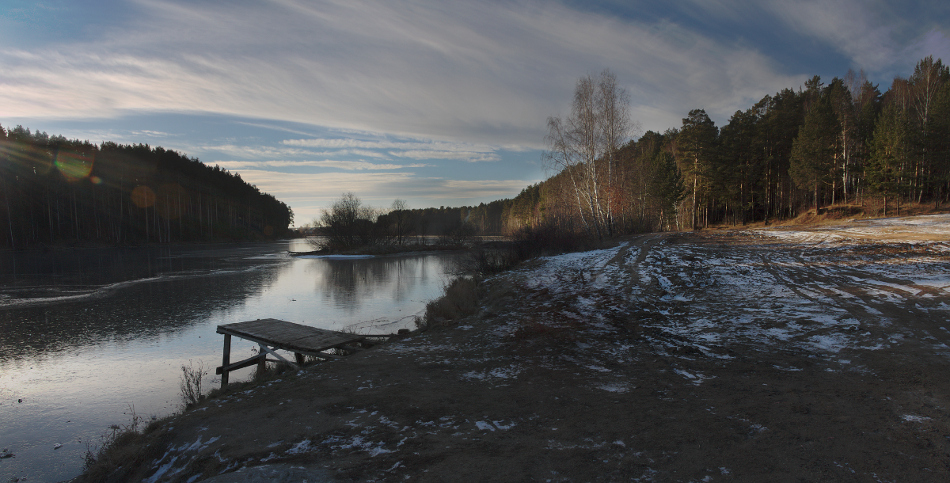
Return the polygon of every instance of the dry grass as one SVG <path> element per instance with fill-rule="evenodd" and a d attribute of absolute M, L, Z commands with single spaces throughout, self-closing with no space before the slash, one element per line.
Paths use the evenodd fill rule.
<path fill-rule="evenodd" d="M 447 285 L 443 296 L 428 303 L 423 317 L 416 320 L 416 325 L 421 329 L 447 325 L 454 321 L 476 313 L 479 307 L 479 283 L 475 278 L 467 277 L 460 277 L 453 280 Z"/>
<path fill-rule="evenodd" d="M 199 362 L 196 368 L 193 363 L 190 359 L 188 365 L 182 365 L 181 368 L 183 373 L 180 382 L 180 395 L 182 400 L 183 410 L 195 405 L 203 399 L 202 388 L 202 378 L 209 373 L 204 367 L 203 362 Z"/>
<path fill-rule="evenodd" d="M 761 221 L 742 225 L 743 228 L 782 227 L 803 227 L 833 225 L 852 220 L 880 218 L 884 217 L 883 199 L 868 198 L 861 203 L 837 204 L 824 207 L 816 211 L 813 207 L 804 211 L 794 218 L 783 220 L 773 220 L 767 223 Z M 932 203 L 907 203 L 901 202 L 899 216 L 911 216 L 948 213 L 948 209 L 940 205 L 936 206 Z M 888 204 L 887 217 L 898 217 L 897 203 L 892 200 Z M 708 227 L 713 230 L 729 230 L 737 228 L 731 223 L 723 223 Z"/>
<path fill-rule="evenodd" d="M 166 431 L 162 429 L 162 421 L 153 416 L 146 425 L 144 418 L 135 413 L 134 406 L 130 405 L 127 413 L 130 419 L 127 424 L 117 424 L 110 426 L 109 430 L 100 437 L 100 444 L 93 446 L 89 446 L 84 457 L 84 472 L 78 481 L 87 482 L 122 482 L 134 479 L 127 468 L 142 468 L 146 461 L 157 458 L 160 454 L 153 454 L 160 445 L 152 444 L 154 440 L 168 437 Z M 188 365 L 181 365 L 182 375 L 180 382 L 181 410 L 184 411 L 195 406 L 207 398 L 202 392 L 202 378 L 209 373 L 200 361 L 196 368 L 190 359 Z"/>
<path fill-rule="evenodd" d="M 161 445 L 148 444 L 154 440 L 161 440 L 169 435 L 162 429 L 162 420 L 153 417 L 146 425 L 143 418 L 135 413 L 134 406 L 129 406 L 130 422 L 124 425 L 112 425 L 106 433 L 102 435 L 99 446 L 90 446 L 84 458 L 84 474 L 75 481 L 84 482 L 120 482 L 129 481 L 133 477 L 128 472 L 128 468 L 142 468 L 145 462 L 161 456 L 157 452 Z M 144 430 L 139 428 L 144 425 Z"/>
<path fill-rule="evenodd" d="M 871 199 L 862 204 L 841 204 L 824 207 L 819 210 L 811 209 L 788 221 L 775 225 L 782 226 L 819 226 L 839 224 L 844 221 L 859 219 L 871 219 L 884 217 L 884 209 L 882 200 Z M 936 208 L 932 203 L 921 204 L 917 203 L 902 203 L 898 214 L 896 202 L 888 203 L 887 217 L 910 216 L 945 213 L 945 209 Z"/>

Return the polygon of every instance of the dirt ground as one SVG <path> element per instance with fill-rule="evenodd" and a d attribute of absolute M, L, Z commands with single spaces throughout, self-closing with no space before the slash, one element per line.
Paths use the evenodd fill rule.
<path fill-rule="evenodd" d="M 451 327 L 435 329 L 219 397 L 165 423 L 152 437 L 156 458 L 135 472 L 147 481 L 368 481 L 950 481 L 950 246 L 944 241 L 915 242 L 851 238 L 798 241 L 761 232 L 717 232 L 702 234 L 653 235 L 629 239 L 615 248 L 541 259 L 485 282 L 482 312 Z"/>

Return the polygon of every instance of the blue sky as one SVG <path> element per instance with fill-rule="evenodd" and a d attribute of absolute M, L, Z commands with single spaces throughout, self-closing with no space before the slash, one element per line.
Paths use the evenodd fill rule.
<path fill-rule="evenodd" d="M 691 0 L 664 2 L 618 1 L 514 1 L 94 0 L 3 0 L 0 10 L 0 125 L 25 127 L 94 142 L 145 143 L 179 151 L 234 172 L 293 207 L 298 226 L 308 222 L 343 192 L 352 191 L 373 206 L 386 207 L 399 197 L 414 207 L 471 205 L 516 195 L 523 187 L 549 176 L 541 162 L 547 117 L 567 115 L 577 78 L 610 68 L 630 95 L 632 116 L 641 132 L 679 126 L 690 109 L 704 108 L 718 125 L 764 96 L 788 87 L 797 88 L 816 73 L 826 81 L 861 68 L 885 91 L 895 75 L 907 76 L 920 58 L 930 54 L 950 62 L 950 2 Z"/>

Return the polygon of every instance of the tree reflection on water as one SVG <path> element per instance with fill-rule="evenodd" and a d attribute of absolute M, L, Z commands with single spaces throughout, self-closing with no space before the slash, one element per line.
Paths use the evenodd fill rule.
<path fill-rule="evenodd" d="M 432 277 L 443 274 L 456 256 L 438 255 L 422 255 L 420 256 L 397 256 L 350 260 L 322 259 L 316 260 L 311 269 L 320 274 L 315 277 L 315 292 L 324 298 L 327 302 L 339 307 L 346 307 L 356 311 L 363 302 L 383 295 L 396 302 L 404 301 L 417 285 L 433 283 Z M 441 278 L 436 282 L 443 282 Z"/>

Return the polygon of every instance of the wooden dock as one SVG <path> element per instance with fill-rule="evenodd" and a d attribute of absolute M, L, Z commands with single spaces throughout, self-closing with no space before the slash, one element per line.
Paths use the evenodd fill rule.
<path fill-rule="evenodd" d="M 311 356 L 325 360 L 339 357 L 360 349 L 371 338 L 389 337 L 376 335 L 371 336 L 345 333 L 312 327 L 276 319 L 260 319 L 221 325 L 217 326 L 217 333 L 224 335 L 224 342 L 222 366 L 216 368 L 216 374 L 221 374 L 221 388 L 227 387 L 229 372 L 256 364 L 263 370 L 268 355 L 275 357 L 277 362 L 285 363 L 297 369 L 303 364 L 305 356 Z M 259 354 L 235 363 L 230 363 L 230 348 L 232 336 L 256 342 L 260 347 Z M 295 361 L 289 361 L 275 351 L 284 350 L 295 353 Z"/>

